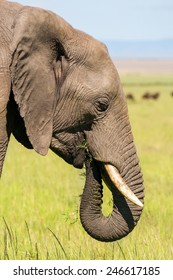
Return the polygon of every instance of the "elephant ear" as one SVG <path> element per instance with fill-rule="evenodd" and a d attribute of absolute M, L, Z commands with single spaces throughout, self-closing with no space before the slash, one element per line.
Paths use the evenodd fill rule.
<path fill-rule="evenodd" d="M 11 70 L 12 84 L 12 88 L 14 95 L 15 102 L 18 104 L 18 108 L 21 116 L 24 120 L 27 135 L 34 149 L 40 154 L 45 155 L 48 151 L 51 141 L 53 126 L 53 116 L 55 104 L 55 100 L 57 100 L 56 91 L 56 73 L 61 71 L 61 57 L 64 51 L 58 37 L 59 30 L 59 26 L 57 26 L 57 16 L 50 12 L 38 8 L 24 7 L 20 12 L 14 22 L 14 34 L 11 46 L 12 56 Z"/>

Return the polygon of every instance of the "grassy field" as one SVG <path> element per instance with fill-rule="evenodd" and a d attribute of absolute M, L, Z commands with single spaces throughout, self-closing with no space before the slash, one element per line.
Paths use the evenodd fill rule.
<path fill-rule="evenodd" d="M 51 152 L 45 157 L 41 157 L 34 152 L 25 149 L 13 139 L 11 139 L 0 184 L 0 259 L 84 259 L 153 259 L 173 259 L 173 233 L 172 229 L 173 221 L 173 97 L 169 96 L 173 88 L 173 78 L 169 76 L 145 76 L 127 75 L 121 77 L 125 93 L 132 92 L 135 97 L 135 101 L 128 101 L 129 114 L 145 182 L 145 205 L 143 213 L 137 227 L 125 238 L 115 243 L 102 243 L 94 240 L 85 233 L 80 223 L 78 210 L 84 182 L 83 170 L 77 170 L 67 164 Z M 154 92 L 159 91 L 161 97 L 157 100 L 142 100 L 141 95 L 147 91 Z M 109 210 L 111 197 L 107 190 L 105 190 L 107 197 L 104 202 L 104 212 Z"/>

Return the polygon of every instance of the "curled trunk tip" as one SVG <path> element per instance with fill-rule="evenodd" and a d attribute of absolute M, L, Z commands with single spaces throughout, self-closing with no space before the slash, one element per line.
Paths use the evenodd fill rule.
<path fill-rule="evenodd" d="M 100 241 L 107 242 L 115 241 L 120 239 L 124 237 L 133 230 L 139 219 L 142 212 L 142 207 L 136 205 L 130 201 L 127 201 L 121 193 L 116 189 L 111 187 L 113 198 L 113 209 L 111 215 L 105 217 L 102 212 L 102 196 L 103 198 L 102 189 L 103 189 L 102 182 L 101 172 L 99 166 L 97 162 L 93 160 L 92 162 L 86 161 L 86 180 L 84 189 L 81 201 L 80 210 L 80 217 L 82 225 L 89 235 L 96 239 Z M 143 186 L 141 186 L 142 179 L 140 180 L 139 185 L 135 187 L 140 189 L 142 193 L 138 193 L 138 197 L 142 200 L 143 196 Z"/>

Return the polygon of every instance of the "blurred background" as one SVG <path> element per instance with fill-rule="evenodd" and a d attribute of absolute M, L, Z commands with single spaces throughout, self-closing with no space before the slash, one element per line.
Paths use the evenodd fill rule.
<path fill-rule="evenodd" d="M 147 0 L 143 1 L 135 0 L 130 1 L 126 0 L 117 1 L 113 0 L 104 1 L 96 0 L 92 1 L 92 0 L 83 1 L 77 0 L 70 1 L 66 0 L 53 1 L 37 0 L 20 0 L 16 2 L 26 5 L 36 6 L 49 9 L 60 15 L 76 28 L 86 32 L 100 40 L 106 43 L 110 51 L 111 56 L 118 58 L 173 58 L 173 0 Z"/>

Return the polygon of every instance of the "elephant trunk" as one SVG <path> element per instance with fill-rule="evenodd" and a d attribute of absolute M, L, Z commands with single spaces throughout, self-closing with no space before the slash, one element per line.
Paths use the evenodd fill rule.
<path fill-rule="evenodd" d="M 137 203 L 133 201 L 132 202 L 133 198 L 129 200 L 125 198 L 122 194 L 120 190 L 116 189 L 113 183 L 113 179 L 107 173 L 103 167 L 103 164 L 97 162 L 93 160 L 94 161 L 86 161 L 86 180 L 84 190 L 81 201 L 80 210 L 80 214 L 81 222 L 85 230 L 94 238 L 100 241 L 109 242 L 118 240 L 122 238 L 132 231 L 140 217 L 142 211 L 143 191 L 143 181 L 142 176 L 139 165 L 135 165 L 131 170 L 131 174 L 135 174 L 130 178 L 131 182 L 128 182 L 133 193 L 132 197 L 136 197 Z M 112 193 L 113 199 L 113 209 L 111 214 L 107 218 L 103 215 L 101 207 L 103 194 L 102 193 L 103 188 L 102 185 L 102 176 L 106 182 Z M 118 180 L 125 182 L 121 178 L 120 174 Z M 129 180 L 126 178 L 127 182 Z M 124 183 L 125 187 L 127 185 Z M 110 167 L 108 164 L 108 168 Z"/>

